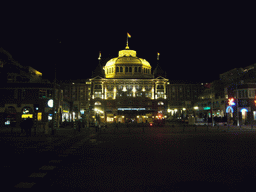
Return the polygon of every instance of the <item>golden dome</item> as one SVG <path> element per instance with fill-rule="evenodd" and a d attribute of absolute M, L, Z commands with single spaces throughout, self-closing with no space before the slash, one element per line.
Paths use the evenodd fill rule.
<path fill-rule="evenodd" d="M 151 66 L 148 61 L 144 60 L 146 59 L 138 58 L 136 55 L 136 51 L 128 49 L 123 50 L 119 51 L 119 56 L 115 58 L 109 60 L 104 67 L 105 73 L 106 78 L 150 78 L 152 77 L 151 72 Z"/>

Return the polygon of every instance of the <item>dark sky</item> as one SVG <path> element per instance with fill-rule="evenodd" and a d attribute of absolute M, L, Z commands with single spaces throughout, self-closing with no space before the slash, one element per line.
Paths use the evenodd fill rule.
<path fill-rule="evenodd" d="M 137 56 L 146 59 L 154 69 L 156 65 L 157 52 L 160 52 L 160 66 L 166 70 L 169 80 L 182 80 L 204 82 L 210 82 L 219 78 L 219 74 L 235 68 L 244 67 L 256 63 L 256 27 L 254 6 L 247 4 L 213 4 L 209 3 L 201 4 L 190 3 L 162 4 L 157 2 L 140 5 L 135 2 L 115 3 L 114 4 L 98 2 L 88 4 L 82 3 L 78 4 L 70 2 L 66 3 L 36 4 L 16 4 L 2 5 L 1 14 L 0 46 L 10 52 L 14 59 L 22 65 L 29 65 L 42 72 L 44 78 L 52 78 L 54 74 L 53 67 L 56 62 L 57 78 L 62 79 L 91 78 L 91 72 L 98 63 L 99 50 L 102 52 L 102 59 L 118 57 L 118 51 L 124 49 L 126 45 L 126 33 L 130 32 L 129 48 L 137 51 Z"/>

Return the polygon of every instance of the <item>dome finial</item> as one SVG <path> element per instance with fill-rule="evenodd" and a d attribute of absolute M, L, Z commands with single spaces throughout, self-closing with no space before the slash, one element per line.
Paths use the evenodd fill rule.
<path fill-rule="evenodd" d="M 159 57 L 160 53 L 158 51 L 157 53 L 157 60 L 159 60 Z"/>
<path fill-rule="evenodd" d="M 99 56 L 98 60 L 101 60 L 101 51 L 99 51 Z"/>
<path fill-rule="evenodd" d="M 127 31 L 127 42 L 126 49 L 129 49 L 128 42 L 128 38 L 131 38 L 131 36 Z"/>

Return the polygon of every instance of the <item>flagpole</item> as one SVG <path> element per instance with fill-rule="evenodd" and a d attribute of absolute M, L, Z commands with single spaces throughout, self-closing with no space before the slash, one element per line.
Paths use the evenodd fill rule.
<path fill-rule="evenodd" d="M 128 33 L 127 35 L 127 40 L 126 49 L 129 49 L 128 42 Z"/>
<path fill-rule="evenodd" d="M 130 38 L 131 37 L 129 33 L 127 31 L 127 42 L 126 49 L 129 49 L 128 42 L 128 36 Z"/>

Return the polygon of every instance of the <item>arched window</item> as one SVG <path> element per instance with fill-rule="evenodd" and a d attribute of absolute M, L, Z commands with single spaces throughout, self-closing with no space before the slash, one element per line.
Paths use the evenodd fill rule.
<path fill-rule="evenodd" d="M 112 68 L 112 74 L 113 72 L 113 66 Z"/>
<path fill-rule="evenodd" d="M 125 67 L 125 72 L 128 72 L 128 67 Z"/>
<path fill-rule="evenodd" d="M 157 103 L 159 104 L 157 105 L 163 105 L 165 104 L 161 101 Z"/>
<path fill-rule="evenodd" d="M 129 67 L 129 72 L 132 72 L 132 67 Z"/>
<path fill-rule="evenodd" d="M 138 70 L 139 73 L 141 73 L 141 67 L 139 67 Z"/>
<path fill-rule="evenodd" d="M 116 67 L 116 72 L 119 72 L 119 67 Z"/>
<path fill-rule="evenodd" d="M 96 103 L 95 101 L 95 105 L 101 105 L 101 102 L 97 101 Z"/>
<path fill-rule="evenodd" d="M 145 72 L 145 67 L 144 69 L 144 74 Z"/>
<path fill-rule="evenodd" d="M 120 67 L 120 72 L 123 72 L 123 67 Z"/>
<path fill-rule="evenodd" d="M 135 67 L 135 71 L 133 72 L 137 72 L 137 67 Z"/>

